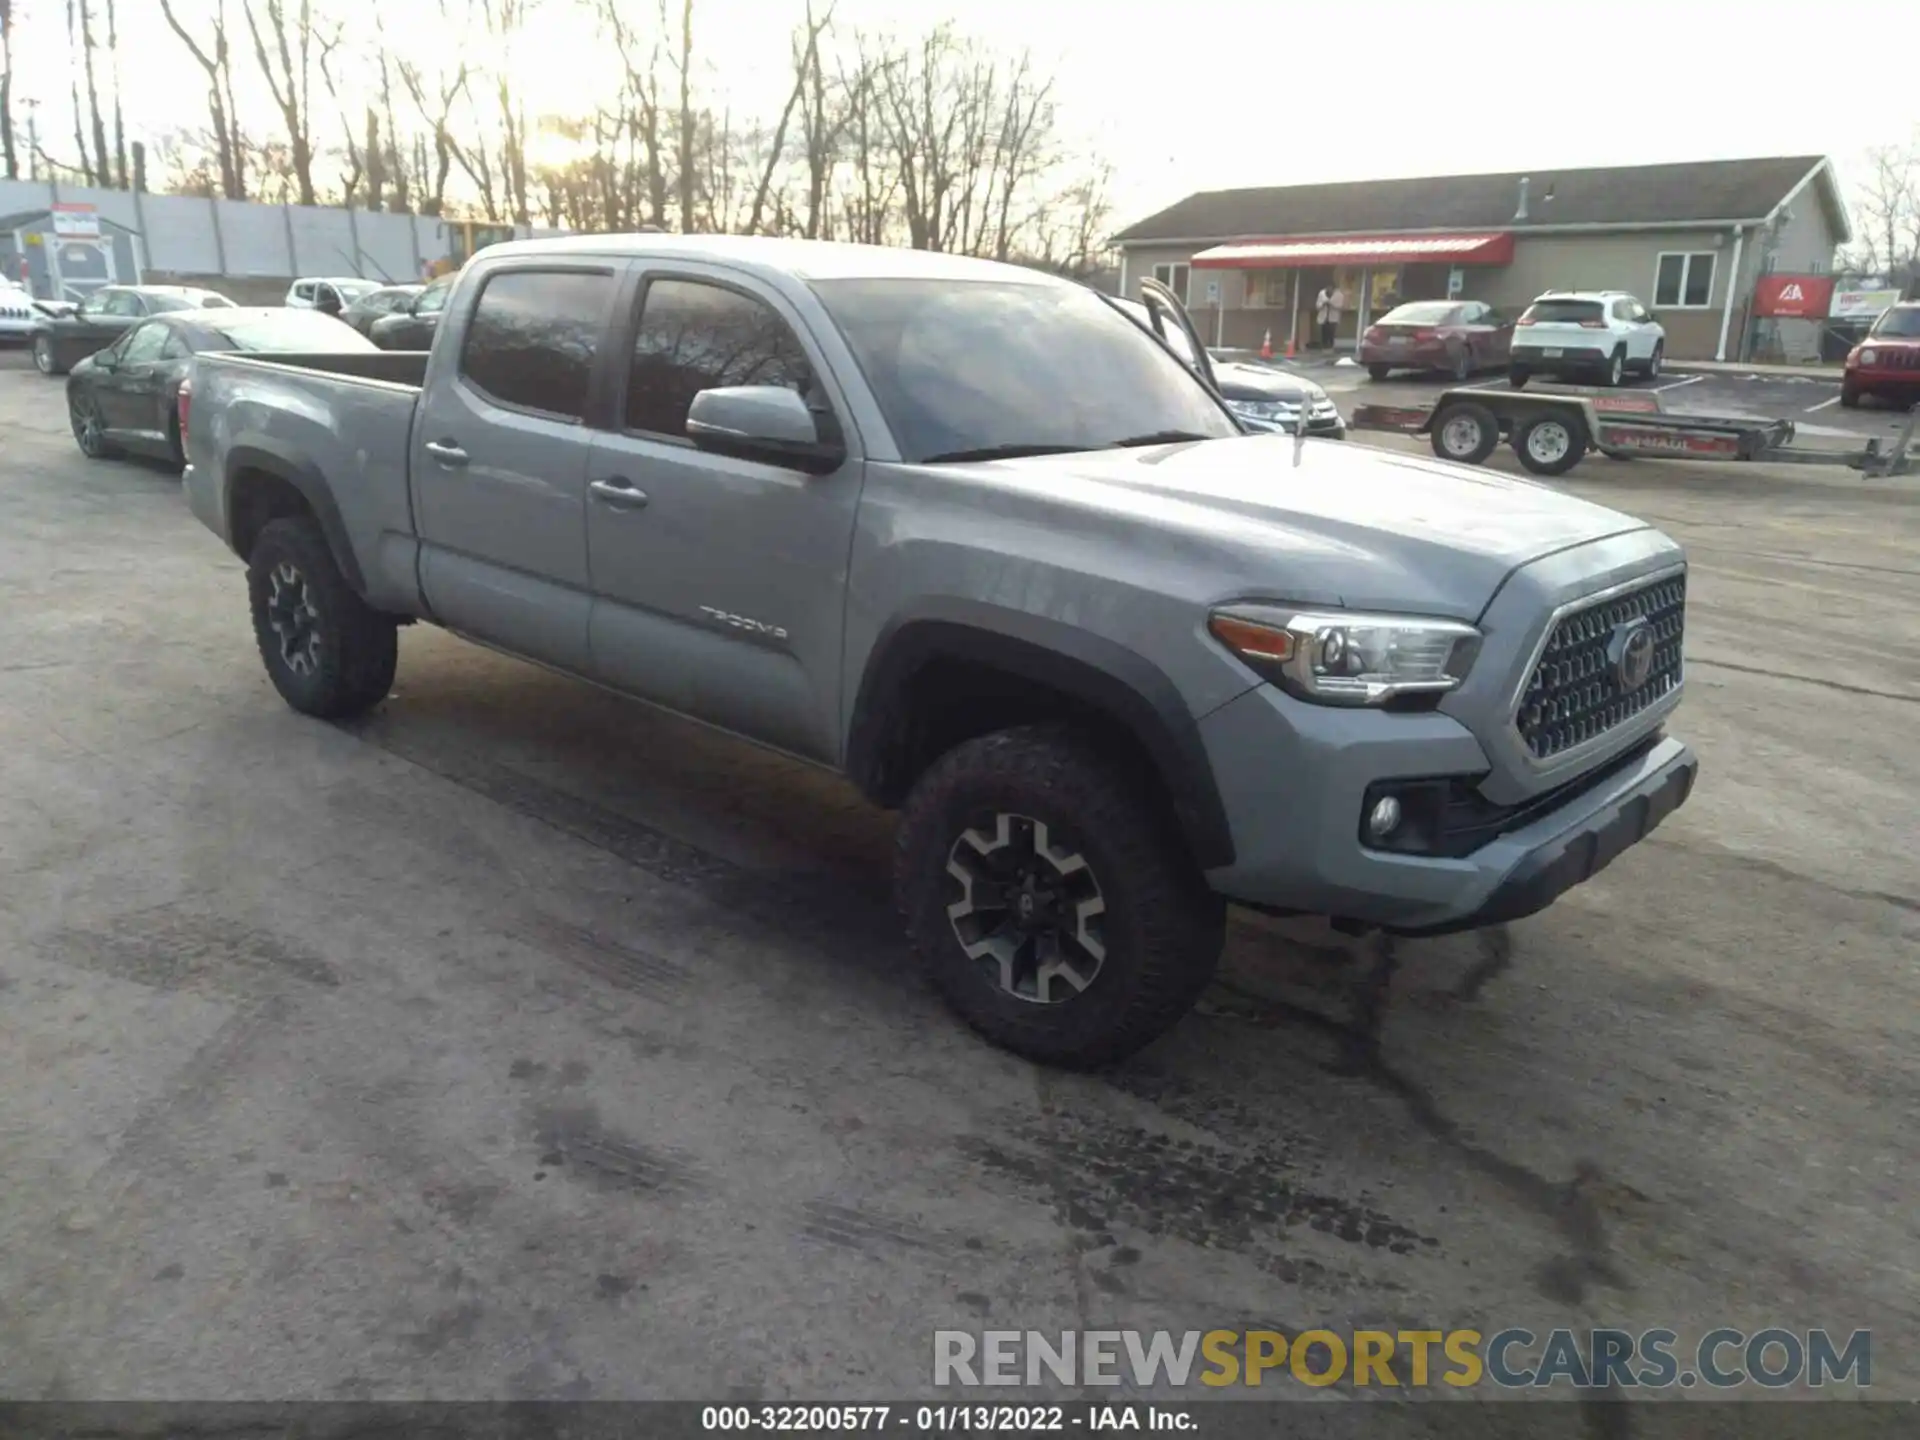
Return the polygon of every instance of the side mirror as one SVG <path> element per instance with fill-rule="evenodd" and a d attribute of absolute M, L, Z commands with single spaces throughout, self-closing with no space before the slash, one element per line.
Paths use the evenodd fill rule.
<path fill-rule="evenodd" d="M 844 445 L 821 438 L 816 416 L 797 392 L 779 386 L 736 386 L 703 390 L 692 400 L 686 424 L 687 435 L 702 450 L 798 469 L 811 474 L 826 474 L 838 468 L 847 459 Z"/>

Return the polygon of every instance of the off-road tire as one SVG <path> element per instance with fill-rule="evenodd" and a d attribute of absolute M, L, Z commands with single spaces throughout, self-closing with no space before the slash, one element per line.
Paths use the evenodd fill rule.
<path fill-rule="evenodd" d="M 268 676 L 286 703 L 301 713 L 323 719 L 347 718 L 372 708 L 390 692 L 397 665 L 397 623 L 367 606 L 346 581 L 319 526 L 311 517 L 275 519 L 262 529 L 248 556 L 247 578 L 254 631 Z M 271 612 L 277 574 L 285 568 L 297 577 L 316 616 L 311 625 L 318 637 L 305 670 L 296 669 L 286 656 L 281 635 L 274 631 Z"/>
<path fill-rule="evenodd" d="M 988 1040 L 1028 1059 L 1065 1068 L 1088 1069 L 1116 1062 L 1150 1043 L 1187 1013 L 1215 972 L 1224 938 L 1224 903 L 1206 885 L 1172 823 L 1119 761 L 1108 757 L 1070 726 L 1049 724 L 1014 728 L 964 742 L 935 762 L 916 783 L 903 808 L 895 849 L 895 895 L 911 941 L 937 991 L 968 1024 Z M 956 845 L 982 815 L 1026 815 L 1046 824 L 1056 844 L 1082 855 L 1106 905 L 1101 917 L 1104 958 L 1083 991 L 1052 1004 L 1010 995 L 963 947 L 947 909 L 960 888 L 947 870 Z"/>

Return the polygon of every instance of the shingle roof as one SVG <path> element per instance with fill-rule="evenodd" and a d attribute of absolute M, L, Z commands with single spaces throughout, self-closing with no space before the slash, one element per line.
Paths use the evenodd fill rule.
<path fill-rule="evenodd" d="M 1560 225 L 1661 224 L 1764 218 L 1823 159 L 1818 155 L 1624 167 L 1370 181 L 1199 192 L 1118 232 L 1117 241 L 1192 240 L 1453 229 L 1526 229 Z M 1522 175 L 1529 179 L 1528 221 L 1514 220 Z M 1828 192 L 1824 203 L 1837 208 L 1838 198 Z"/>

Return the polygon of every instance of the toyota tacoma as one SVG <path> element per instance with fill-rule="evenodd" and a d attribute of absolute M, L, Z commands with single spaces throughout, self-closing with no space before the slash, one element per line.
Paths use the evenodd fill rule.
<path fill-rule="evenodd" d="M 1681 547 L 1643 522 L 1540 485 L 1356 445 L 1244 431 L 1197 360 L 1183 364 L 1161 327 L 1182 328 L 1189 357 L 1205 353 L 1168 293 L 1151 286 L 1152 330 L 1089 289 L 1020 267 L 908 250 L 768 239 L 650 235 L 553 238 L 492 246 L 460 272 L 429 353 L 199 356 L 184 397 L 190 507 L 244 562 L 253 627 L 268 676 L 290 706 L 322 719 L 366 711 L 389 693 L 400 625 L 424 621 L 844 773 L 876 804 L 899 810 L 894 879 L 906 930 L 935 987 L 990 1040 L 1045 1063 L 1096 1066 L 1137 1050 L 1186 1012 L 1217 965 L 1227 903 L 1329 917 L 1347 929 L 1423 935 L 1494 924 L 1537 912 L 1643 837 L 1689 796 L 1697 761 L 1664 727 L 1680 699 L 1687 568 Z"/>

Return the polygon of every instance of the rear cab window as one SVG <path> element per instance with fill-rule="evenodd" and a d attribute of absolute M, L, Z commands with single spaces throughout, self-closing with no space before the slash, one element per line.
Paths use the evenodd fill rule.
<path fill-rule="evenodd" d="M 608 270 L 526 269 L 497 271 L 484 280 L 462 340 L 458 369 L 463 382 L 503 407 L 574 422 L 585 419 L 594 367 L 616 287 L 614 277 Z"/>

